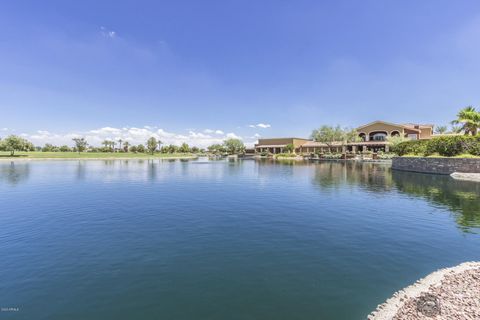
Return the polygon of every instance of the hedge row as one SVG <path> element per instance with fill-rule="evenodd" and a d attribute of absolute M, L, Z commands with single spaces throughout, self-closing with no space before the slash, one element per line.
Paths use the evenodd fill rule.
<path fill-rule="evenodd" d="M 441 156 L 449 156 L 447 157 L 456 156 L 462 154 L 469 154 L 477 156 L 480 156 L 480 135 L 474 136 L 448 136 L 438 137 L 428 140 L 414 140 L 401 142 L 391 150 L 401 156 L 408 154 L 427 156 L 437 154 Z"/>

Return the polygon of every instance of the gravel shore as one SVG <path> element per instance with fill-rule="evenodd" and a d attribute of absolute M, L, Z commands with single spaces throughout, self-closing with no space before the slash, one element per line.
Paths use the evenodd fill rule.
<path fill-rule="evenodd" d="M 370 320 L 416 320 L 420 319 L 439 320 L 476 319 L 480 319 L 480 262 L 466 262 L 455 267 L 439 270 L 420 280 L 414 284 L 394 294 L 394 296 L 378 307 L 368 318 Z"/>

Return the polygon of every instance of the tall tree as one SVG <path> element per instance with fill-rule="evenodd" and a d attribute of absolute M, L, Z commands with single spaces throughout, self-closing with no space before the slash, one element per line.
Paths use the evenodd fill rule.
<path fill-rule="evenodd" d="M 183 153 L 187 153 L 190 152 L 190 148 L 188 144 L 186 143 L 182 143 L 182 144 L 179 149 L 179 152 Z"/>
<path fill-rule="evenodd" d="M 467 135 L 471 134 L 475 136 L 480 128 L 480 113 L 473 106 L 469 106 L 460 110 L 458 114 L 456 119 L 452 121 L 452 125 L 460 125 L 462 131 Z"/>
<path fill-rule="evenodd" d="M 122 148 L 122 144 L 123 140 L 122 139 L 118 139 L 119 144 L 119 148 L 121 151 Z"/>
<path fill-rule="evenodd" d="M 226 150 L 229 154 L 239 154 L 244 152 L 245 150 L 245 146 L 243 142 L 239 139 L 232 138 L 224 141 L 224 146 Z"/>
<path fill-rule="evenodd" d="M 145 146 L 143 144 L 139 144 L 136 148 L 137 152 L 141 153 L 145 153 Z"/>
<path fill-rule="evenodd" d="M 79 153 L 85 151 L 85 148 L 86 150 L 88 144 L 85 138 L 81 137 L 83 138 L 75 138 L 71 139 L 75 142 L 76 148 L 76 149 L 78 152 Z"/>
<path fill-rule="evenodd" d="M 104 140 L 102 143 L 102 144 L 105 148 L 106 149 L 105 151 L 110 148 L 110 141 L 108 140 Z"/>
<path fill-rule="evenodd" d="M 207 149 L 209 152 L 214 154 L 223 153 L 225 152 L 225 146 L 221 144 L 214 144 L 209 146 L 208 145 Z"/>
<path fill-rule="evenodd" d="M 125 141 L 124 146 L 123 144 L 124 152 L 128 153 L 130 145 L 131 144 L 127 141 Z"/>
<path fill-rule="evenodd" d="M 435 129 L 435 133 L 438 134 L 444 134 L 448 131 L 447 126 L 441 125 L 440 126 L 436 126 Z"/>
<path fill-rule="evenodd" d="M 25 149 L 28 143 L 28 141 L 18 136 L 14 135 L 10 135 L 2 141 L 2 148 L 7 151 L 10 151 L 10 155 L 13 156 L 15 153 L 15 151 L 21 151 Z"/>
<path fill-rule="evenodd" d="M 336 127 L 324 125 L 319 128 L 312 131 L 311 138 L 316 141 L 324 143 L 330 148 L 336 145 L 345 145 L 346 143 L 359 141 L 361 139 L 355 129 L 347 128 L 343 128 L 338 125 Z"/>
<path fill-rule="evenodd" d="M 289 153 L 292 153 L 294 150 L 294 145 L 291 143 L 286 145 L 284 150 Z"/>
<path fill-rule="evenodd" d="M 152 137 L 148 139 L 146 144 L 147 146 L 148 151 L 153 155 L 156 149 L 157 149 L 158 143 L 156 138 L 154 137 Z"/>
<path fill-rule="evenodd" d="M 178 148 L 179 150 L 178 146 L 171 144 L 168 147 L 168 152 L 170 153 L 174 153 L 178 152 Z"/>

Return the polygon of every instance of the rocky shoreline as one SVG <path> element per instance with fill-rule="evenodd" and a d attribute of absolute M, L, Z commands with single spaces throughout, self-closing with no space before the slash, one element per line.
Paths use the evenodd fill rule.
<path fill-rule="evenodd" d="M 377 309 L 368 316 L 368 320 L 411 320 L 426 319 L 443 320 L 466 319 L 480 319 L 480 262 L 466 262 L 452 268 L 448 268 L 439 270 L 418 281 L 414 284 L 396 293 L 383 304 L 378 306 Z"/>

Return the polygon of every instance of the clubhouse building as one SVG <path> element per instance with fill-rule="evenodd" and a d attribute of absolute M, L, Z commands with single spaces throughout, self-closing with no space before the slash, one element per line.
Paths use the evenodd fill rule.
<path fill-rule="evenodd" d="M 348 143 L 336 142 L 329 144 L 318 142 L 312 140 L 299 138 L 284 138 L 260 139 L 255 146 L 255 153 L 262 153 L 266 152 L 274 154 L 283 153 L 287 145 L 292 145 L 296 153 L 300 154 L 323 153 L 357 153 L 370 151 L 373 152 L 389 152 L 389 146 L 388 137 L 395 136 L 399 136 L 414 140 L 425 139 L 431 139 L 433 135 L 433 125 L 429 124 L 397 124 L 381 121 L 376 121 L 356 128 L 359 138 L 359 142 L 352 142 Z"/>

